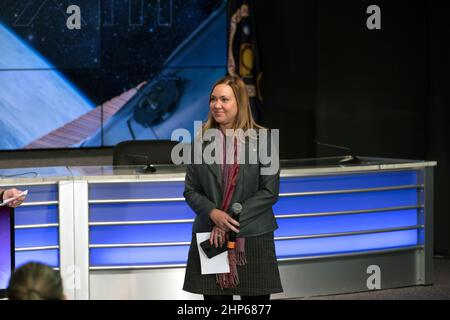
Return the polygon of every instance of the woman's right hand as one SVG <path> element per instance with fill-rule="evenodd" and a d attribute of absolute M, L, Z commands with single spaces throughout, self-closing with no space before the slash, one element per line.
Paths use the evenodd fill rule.
<path fill-rule="evenodd" d="M 210 219 L 213 221 L 215 225 L 225 231 L 230 231 L 230 230 L 235 232 L 237 233 L 240 231 L 235 227 L 238 227 L 240 223 L 235 220 L 225 212 L 221 210 L 217 209 L 213 209 L 209 215 Z"/>

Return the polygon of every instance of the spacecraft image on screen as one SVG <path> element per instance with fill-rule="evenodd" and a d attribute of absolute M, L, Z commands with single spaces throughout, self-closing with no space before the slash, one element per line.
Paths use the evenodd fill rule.
<path fill-rule="evenodd" d="M 71 16 L 65 11 L 69 4 L 65 1 L 44 1 L 39 4 L 23 0 L 18 1 L 6 0 L 0 3 L 0 112 L 0 133 L 3 138 L 0 142 L 0 150 L 51 148 L 66 148 L 112 146 L 124 140 L 157 139 L 169 139 L 175 129 L 184 128 L 193 133 L 193 121 L 205 121 L 208 111 L 209 91 L 213 83 L 226 73 L 226 20 L 227 16 L 226 1 L 180 0 L 79 1 L 70 2 L 79 7 L 81 18 L 80 29 L 67 29 L 66 22 Z"/>

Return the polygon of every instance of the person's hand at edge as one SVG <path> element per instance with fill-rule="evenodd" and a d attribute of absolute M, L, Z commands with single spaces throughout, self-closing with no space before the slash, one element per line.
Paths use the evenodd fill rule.
<path fill-rule="evenodd" d="M 3 192 L 3 197 L 2 201 L 4 201 L 10 198 L 12 198 L 17 196 L 21 193 L 24 192 L 15 188 L 10 188 L 12 189 L 8 189 Z M 22 196 L 14 200 L 7 204 L 10 207 L 14 208 L 19 206 L 20 205 L 21 205 L 25 198 L 25 196 Z"/>

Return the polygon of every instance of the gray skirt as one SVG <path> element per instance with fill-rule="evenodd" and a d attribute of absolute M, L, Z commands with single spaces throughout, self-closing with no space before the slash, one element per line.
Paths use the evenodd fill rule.
<path fill-rule="evenodd" d="M 193 234 L 189 252 L 183 290 L 193 293 L 209 295 L 237 295 L 246 296 L 265 295 L 283 292 L 275 253 L 274 234 L 271 232 L 259 236 L 246 238 L 245 243 L 245 252 L 247 260 L 247 265 L 237 267 L 240 284 L 236 288 L 230 289 L 222 289 L 216 283 L 216 274 L 201 275 L 200 259 L 195 234 Z"/>

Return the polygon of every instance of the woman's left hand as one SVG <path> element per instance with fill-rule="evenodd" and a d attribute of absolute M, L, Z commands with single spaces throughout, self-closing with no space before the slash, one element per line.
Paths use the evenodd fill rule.
<path fill-rule="evenodd" d="M 216 226 L 214 226 L 211 233 L 210 238 L 210 244 L 215 246 L 216 248 L 218 247 L 222 247 L 226 240 L 226 232 Z"/>

